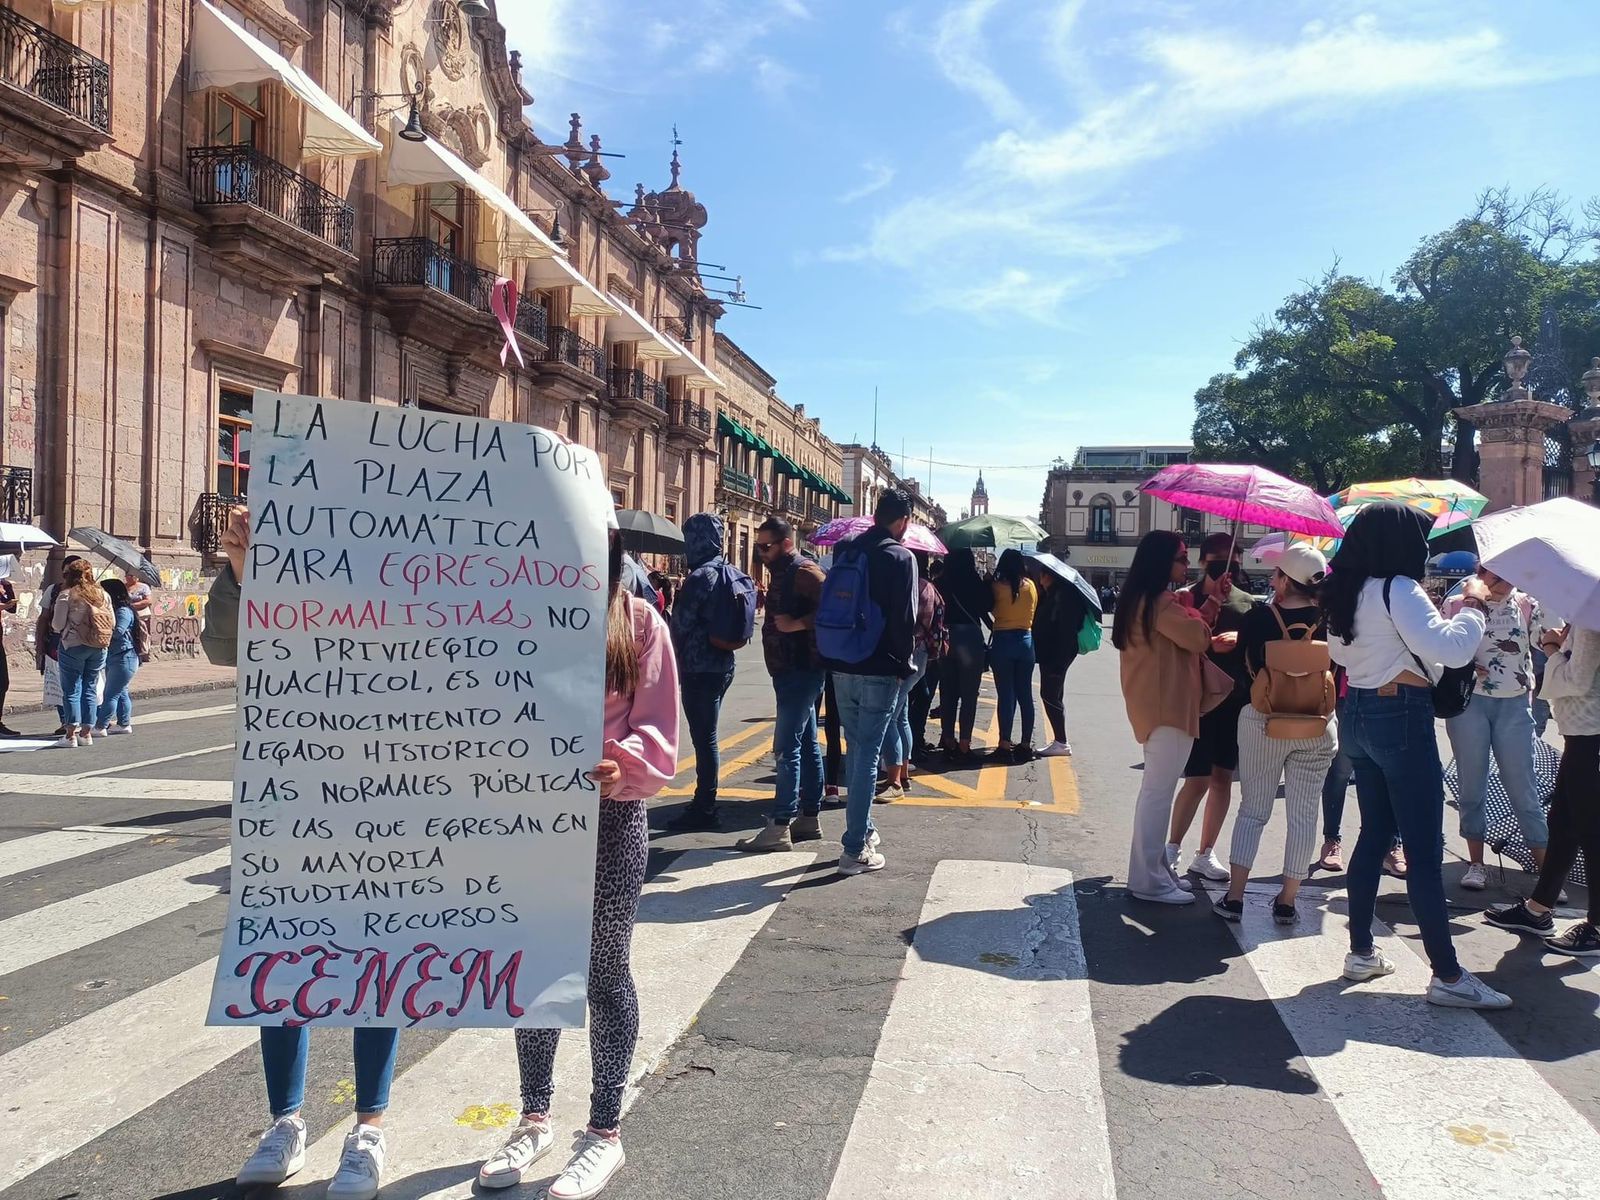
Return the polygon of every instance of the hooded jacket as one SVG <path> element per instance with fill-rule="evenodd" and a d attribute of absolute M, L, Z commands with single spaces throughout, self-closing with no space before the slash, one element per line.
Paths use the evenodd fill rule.
<path fill-rule="evenodd" d="M 724 521 L 711 513 L 699 513 L 684 522 L 685 553 L 690 572 L 679 591 L 671 615 L 671 632 L 680 674 L 726 674 L 734 669 L 735 657 L 733 652 L 715 647 L 710 640 L 710 625 L 714 593 L 721 566 L 725 561 L 722 551 L 725 535 Z"/>

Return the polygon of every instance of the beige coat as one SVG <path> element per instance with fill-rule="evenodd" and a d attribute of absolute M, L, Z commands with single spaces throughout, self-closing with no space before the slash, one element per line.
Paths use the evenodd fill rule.
<path fill-rule="evenodd" d="M 1121 682 L 1127 713 L 1137 741 L 1144 744 L 1157 727 L 1167 726 L 1179 729 L 1192 737 L 1197 736 L 1202 694 L 1202 659 L 1210 644 L 1210 629 L 1200 615 L 1179 603 L 1172 593 L 1159 596 L 1151 640 L 1144 640 L 1143 613 L 1135 614 L 1126 649 L 1121 652 Z"/>

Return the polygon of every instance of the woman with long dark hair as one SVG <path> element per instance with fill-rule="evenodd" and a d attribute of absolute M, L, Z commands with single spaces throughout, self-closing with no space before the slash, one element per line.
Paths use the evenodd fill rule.
<path fill-rule="evenodd" d="M 107 654 L 103 694 L 98 709 L 95 732 L 99 736 L 129 734 L 133 732 L 132 709 L 129 687 L 140 666 L 140 653 L 143 643 L 143 628 L 126 583 L 116 579 L 107 579 L 101 584 L 112 604 L 115 624 Z"/>
<path fill-rule="evenodd" d="M 1461 667 L 1472 661 L 1484 634 L 1487 590 L 1481 580 L 1467 580 L 1461 612 L 1444 619 L 1421 585 L 1428 555 L 1426 515 L 1398 504 L 1384 503 L 1363 508 L 1348 528 L 1322 593 L 1332 659 L 1346 669 L 1349 683 L 1340 741 L 1354 768 L 1362 828 L 1348 867 L 1350 946 L 1342 975 L 1357 983 L 1393 973 L 1394 965 L 1373 943 L 1372 924 L 1383 859 L 1399 832 L 1408 850 L 1407 893 L 1434 974 L 1426 999 L 1437 1006 L 1505 1009 L 1512 1001 L 1461 967 L 1454 951 L 1442 878 L 1444 786 L 1431 688 L 1444 667 Z"/>
<path fill-rule="evenodd" d="M 950 653 L 940 662 L 941 680 L 940 686 L 942 733 L 940 745 L 947 755 L 963 760 L 971 757 L 971 743 L 987 645 L 985 629 L 993 602 L 992 590 L 977 570 L 973 551 L 960 547 L 950 552 L 937 585 L 944 602 L 950 637 Z"/>
<path fill-rule="evenodd" d="M 1186 582 L 1189 568 L 1188 544 L 1175 532 L 1150 531 L 1139 544 L 1115 609 L 1111 642 L 1121 654 L 1120 668 L 1125 707 L 1136 738 L 1144 748 L 1144 769 L 1136 807 L 1128 875 L 1128 893 L 1137 899 L 1177 905 L 1193 903 L 1192 886 L 1177 876 L 1164 853 L 1172 802 L 1199 727 L 1202 692 L 1202 659 L 1211 642 L 1211 628 L 1222 602 L 1213 595 L 1197 610 L 1178 601 L 1171 589 Z"/>
<path fill-rule="evenodd" d="M 994 623 L 990 657 L 998 698 L 999 741 L 993 755 L 1003 760 L 1024 763 L 1035 757 L 1032 742 L 1036 717 L 1032 686 L 1036 661 L 1031 627 L 1038 607 L 1038 592 L 1034 582 L 1025 575 L 1025 560 L 1020 551 L 1012 547 L 1001 554 L 992 582 Z M 1021 738 L 1014 744 L 1011 739 L 1013 714 L 1021 708 Z"/>
<path fill-rule="evenodd" d="M 679 723 L 677 668 L 667 628 L 652 605 L 632 598 L 621 586 L 621 536 L 611 533 L 605 680 L 604 756 L 589 776 L 599 785 L 601 798 L 588 992 L 592 1078 L 589 1125 L 570 1162 L 546 1193 L 554 1200 L 596 1196 L 625 1160 L 618 1129 L 623 1095 L 638 1035 L 639 1011 L 630 965 L 631 938 L 647 862 L 647 800 L 670 782 L 676 773 Z M 559 1030 L 518 1029 L 515 1033 L 523 1112 L 518 1127 L 480 1170 L 479 1183 L 488 1189 L 517 1186 L 533 1163 L 553 1147 L 556 1135 L 549 1121 Z"/>

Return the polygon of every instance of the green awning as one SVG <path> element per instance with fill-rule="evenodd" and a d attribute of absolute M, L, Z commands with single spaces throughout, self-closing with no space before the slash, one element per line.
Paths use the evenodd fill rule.
<path fill-rule="evenodd" d="M 804 469 L 802 468 L 786 455 L 777 451 L 772 451 L 777 472 L 794 479 L 803 481 L 805 477 Z"/>
<path fill-rule="evenodd" d="M 724 413 L 718 413 L 717 431 L 720 436 L 725 436 L 752 449 L 757 449 L 755 435 Z"/>
<path fill-rule="evenodd" d="M 760 435 L 752 432 L 748 435 L 753 439 L 752 446 L 761 457 L 769 458 L 779 457 L 778 452 Z"/>
<path fill-rule="evenodd" d="M 841 488 L 830 484 L 830 487 L 833 495 L 840 503 L 853 506 L 853 498 Z"/>

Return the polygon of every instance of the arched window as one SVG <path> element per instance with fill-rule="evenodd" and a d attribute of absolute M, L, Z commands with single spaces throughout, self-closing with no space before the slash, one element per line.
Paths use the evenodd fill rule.
<path fill-rule="evenodd" d="M 1109 495 L 1102 493 L 1094 496 L 1090 502 L 1088 541 L 1092 543 L 1111 543 L 1115 541 L 1115 500 Z"/>

